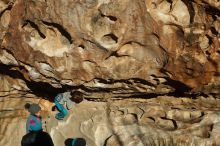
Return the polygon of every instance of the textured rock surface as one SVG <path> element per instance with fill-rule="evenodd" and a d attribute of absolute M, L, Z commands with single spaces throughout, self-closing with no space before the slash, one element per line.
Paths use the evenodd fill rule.
<path fill-rule="evenodd" d="M 22 74 L 26 74 L 25 79 L 33 81 L 41 81 L 46 82 L 55 87 L 60 88 L 66 85 L 73 86 L 77 86 L 81 85 L 92 90 L 101 89 L 105 89 L 111 91 L 115 88 L 115 92 L 120 93 L 144 92 L 145 93 L 169 93 L 184 87 L 186 91 L 190 91 L 210 93 L 219 93 L 219 49 L 220 45 L 219 34 L 219 2 L 203 1 L 188 2 L 179 0 L 171 1 L 143 1 L 139 0 L 135 1 L 130 0 L 104 1 L 93 0 L 87 1 L 68 1 L 52 0 L 46 1 L 18 0 L 9 2 L 5 1 L 1 2 L 1 60 L 3 64 L 22 67 Z M 171 83 L 170 79 L 176 81 Z"/>
<path fill-rule="evenodd" d="M 55 114 L 50 111 L 52 104 L 47 101 L 51 99 L 58 93 L 70 90 L 81 90 L 87 100 L 74 109 L 68 120 L 60 123 L 53 119 L 44 119 L 55 121 L 48 125 L 51 134 L 57 146 L 61 146 L 65 138 L 84 136 L 90 145 L 125 145 L 132 146 L 185 144 L 206 145 L 219 144 L 219 125 L 220 69 L 220 2 L 216 0 L 195 0 L 191 1 L 181 0 L 56 0 L 0 0 L 0 7 L 0 114 L 1 118 L 0 145 L 17 145 L 25 131 L 19 130 L 12 134 L 21 135 L 11 141 L 7 138 L 16 126 L 17 121 L 22 127 L 27 114 L 23 110 L 23 105 L 27 102 L 39 102 L 44 109 L 44 116 Z M 67 125 L 71 126 L 75 131 L 68 131 Z"/>

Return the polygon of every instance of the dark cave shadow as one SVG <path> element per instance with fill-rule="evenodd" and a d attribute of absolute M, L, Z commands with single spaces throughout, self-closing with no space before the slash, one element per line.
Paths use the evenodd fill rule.
<path fill-rule="evenodd" d="M 65 92 L 65 88 L 56 88 L 51 85 L 50 84 L 45 82 L 41 82 L 31 81 L 27 80 L 21 72 L 17 70 L 12 70 L 13 66 L 14 67 L 16 66 L 0 64 L 0 74 L 5 75 L 7 75 L 11 77 L 12 78 L 16 79 L 20 79 L 24 81 L 29 89 L 31 90 L 31 92 L 37 96 L 42 97 L 50 101 L 53 101 L 53 98 L 59 93 Z M 24 69 L 23 67 L 19 67 L 20 70 Z"/>

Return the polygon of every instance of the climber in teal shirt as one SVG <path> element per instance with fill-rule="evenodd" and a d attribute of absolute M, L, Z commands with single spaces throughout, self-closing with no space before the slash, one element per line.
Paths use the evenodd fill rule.
<path fill-rule="evenodd" d="M 55 116 L 56 119 L 60 120 L 64 119 L 64 117 L 68 115 L 68 111 L 60 102 L 62 98 L 62 96 L 63 95 L 59 94 L 55 97 L 54 103 L 55 103 L 57 110 L 58 108 L 59 114 L 58 112 Z"/>
<path fill-rule="evenodd" d="M 74 103 L 78 103 L 82 101 L 83 101 L 83 94 L 81 92 L 77 91 L 72 91 L 74 92 L 66 92 L 58 94 L 54 99 L 54 102 L 56 107 L 59 112 L 55 116 L 55 118 L 59 120 L 63 120 L 68 114 L 68 110 L 69 110 L 76 104 Z M 66 109 L 65 107 L 66 104 Z"/>

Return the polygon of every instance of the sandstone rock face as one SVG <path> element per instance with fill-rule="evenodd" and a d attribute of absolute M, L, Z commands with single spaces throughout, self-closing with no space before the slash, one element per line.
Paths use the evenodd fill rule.
<path fill-rule="evenodd" d="M 45 120 L 48 115 L 55 116 L 51 109 L 53 97 L 58 93 L 70 90 L 78 90 L 84 93 L 84 98 L 91 101 L 84 101 L 76 110 L 81 118 L 75 117 L 74 110 L 67 121 L 59 122 L 54 119 L 47 125 L 56 145 L 61 146 L 66 138 L 77 136 L 85 137 L 89 144 L 93 146 L 110 145 L 126 145 L 130 146 L 190 144 L 199 145 L 219 145 L 219 118 L 220 74 L 220 2 L 216 0 L 196 0 L 190 1 L 180 0 L 43 0 L 1 0 L 0 5 L 0 94 L 1 99 L 0 106 L 1 125 L 0 134 L 0 145 L 17 145 L 22 136 L 7 144 L 10 133 L 15 126 L 16 120 L 22 126 L 27 114 L 23 110 L 23 105 L 27 102 L 35 102 L 40 104 L 44 109 Z M 77 129 L 74 135 L 68 130 L 67 125 Z M 88 107 L 89 111 L 82 111 L 84 107 Z M 22 135 L 25 131 L 19 131 L 17 135 Z M 127 102 L 120 102 L 126 99 Z M 136 99 L 141 100 L 136 103 Z M 10 120 L 15 122 L 9 123 Z"/>
<path fill-rule="evenodd" d="M 116 89 L 118 93 L 129 92 L 131 94 L 137 91 L 147 93 L 158 93 L 163 94 L 173 92 L 185 87 L 192 91 L 218 94 L 219 85 L 219 2 L 203 1 L 188 2 L 179 0 L 171 1 L 134 1 L 130 0 L 104 1 L 93 0 L 87 1 L 68 1 L 50 0 L 48 1 L 19 0 L 1 2 L 1 63 L 8 65 L 23 67 L 22 74 L 27 74 L 26 79 L 34 81 L 42 81 L 48 83 L 54 87 L 60 88 L 66 85 L 72 86 L 78 86 L 82 85 L 86 88 L 99 89 L 112 89 L 117 84 Z M 171 84 L 170 79 L 184 84 L 182 85 Z"/>

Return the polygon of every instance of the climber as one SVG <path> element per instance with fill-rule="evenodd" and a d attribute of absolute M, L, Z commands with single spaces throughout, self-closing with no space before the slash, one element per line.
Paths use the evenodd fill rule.
<path fill-rule="evenodd" d="M 86 146 L 86 142 L 85 139 L 81 138 L 79 138 L 73 139 L 69 138 L 65 140 L 65 146 Z"/>
<path fill-rule="evenodd" d="M 75 92 L 66 92 L 58 94 L 54 99 L 54 102 L 56 107 L 59 112 L 59 113 L 56 114 L 55 118 L 59 120 L 63 120 L 68 114 L 68 110 L 70 110 L 76 102 L 77 103 L 78 103 L 82 101 L 83 99 L 83 95 L 82 93 L 78 91 L 73 91 Z M 66 108 L 64 107 L 65 105 L 66 103 Z"/>
<path fill-rule="evenodd" d="M 26 125 L 26 133 L 28 133 L 32 131 L 42 131 L 42 121 L 40 115 L 41 107 L 37 104 L 32 104 L 26 103 L 25 105 L 25 109 L 27 109 L 28 110 L 30 114 L 27 120 Z"/>

